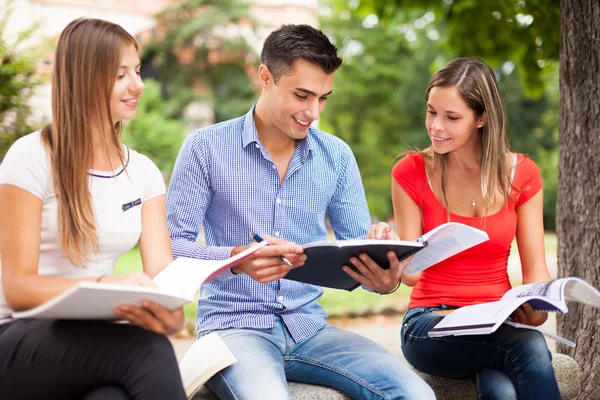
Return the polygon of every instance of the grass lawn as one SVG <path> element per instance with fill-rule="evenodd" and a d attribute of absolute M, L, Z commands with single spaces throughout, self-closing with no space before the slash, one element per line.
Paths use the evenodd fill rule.
<path fill-rule="evenodd" d="M 401 286 L 394 294 L 382 296 L 376 293 L 371 293 L 359 288 L 352 292 L 330 289 L 325 289 L 324 295 L 319 301 L 323 306 L 329 316 L 336 316 L 359 315 L 371 312 L 376 313 L 392 309 L 405 308 L 408 303 L 408 298 L 412 289 L 402 284 Z M 122 256 L 116 264 L 115 273 L 124 273 L 137 271 L 141 271 L 141 260 L 138 248 L 136 247 Z M 545 234 L 546 253 L 556 255 L 556 236 L 553 234 Z M 195 314 L 195 303 L 189 303 L 184 308 L 187 318 L 194 318 Z M 512 252 L 519 253 L 515 242 L 512 247 Z"/>

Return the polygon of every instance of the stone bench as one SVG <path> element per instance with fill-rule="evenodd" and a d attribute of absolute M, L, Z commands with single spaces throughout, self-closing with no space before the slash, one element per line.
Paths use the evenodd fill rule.
<path fill-rule="evenodd" d="M 477 396 L 473 382 L 469 379 L 450 379 L 433 376 L 417 372 L 433 389 L 436 394 L 437 400 L 476 400 Z M 553 353 L 553 365 L 562 397 L 566 400 L 574 398 L 580 390 L 581 386 L 581 378 L 578 364 L 571 358 L 565 355 Z M 330 388 L 313 385 L 294 382 L 290 382 L 289 387 L 292 398 L 296 400 L 347 400 L 351 398 L 336 390 Z M 194 396 L 192 400 L 218 400 L 204 385 L 201 391 Z"/>

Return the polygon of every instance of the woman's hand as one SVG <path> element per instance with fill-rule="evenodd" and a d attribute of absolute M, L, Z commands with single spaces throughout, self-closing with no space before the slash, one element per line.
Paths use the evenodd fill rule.
<path fill-rule="evenodd" d="M 122 304 L 113 309 L 118 316 L 134 325 L 150 330 L 157 333 L 170 335 L 178 332 L 183 328 L 185 321 L 184 313 L 182 308 L 173 311 L 169 311 L 157 304 L 150 301 L 142 301 L 141 307 L 127 304 Z M 135 273 L 106 276 L 101 277 L 99 282 L 106 283 L 112 283 L 137 286 L 156 287 L 151 278 L 146 274 L 142 272 L 135 272 Z"/>
<path fill-rule="evenodd" d="M 169 311 L 157 304 L 150 301 L 144 300 L 140 307 L 124 304 L 117 306 L 114 311 L 121 318 L 128 321 L 132 324 L 152 331 L 156 333 L 170 335 L 177 333 L 183 328 L 185 322 L 185 318 L 182 307 L 173 311 Z"/>
<path fill-rule="evenodd" d="M 548 317 L 548 313 L 544 312 L 536 312 L 528 303 L 524 303 L 514 311 L 511 317 L 514 321 L 523 324 L 534 326 L 539 326 L 546 322 Z"/>
<path fill-rule="evenodd" d="M 387 223 L 383 222 L 379 223 L 371 226 L 371 228 L 367 236 L 367 239 L 388 240 L 399 240 L 398 236 Z"/>

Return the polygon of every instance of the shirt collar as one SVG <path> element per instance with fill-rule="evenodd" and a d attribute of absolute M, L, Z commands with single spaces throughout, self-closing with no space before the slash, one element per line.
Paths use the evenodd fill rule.
<path fill-rule="evenodd" d="M 256 106 L 255 102 L 245 116 L 242 135 L 242 143 L 244 148 L 253 143 L 260 143 L 257 132 L 254 117 L 254 111 Z M 307 158 L 309 153 L 312 149 L 314 140 L 312 137 L 315 132 L 315 128 L 311 126 L 309 129 L 308 135 L 303 139 L 299 141 L 299 144 L 303 160 Z"/>

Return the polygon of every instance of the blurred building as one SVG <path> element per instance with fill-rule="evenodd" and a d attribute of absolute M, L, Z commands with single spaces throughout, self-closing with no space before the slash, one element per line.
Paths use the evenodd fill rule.
<path fill-rule="evenodd" d="M 82 17 L 90 17 L 104 19 L 119 24 L 143 43 L 144 39 L 156 34 L 154 15 L 166 7 L 174 4 L 179 0 L 13 0 L 12 5 L 14 10 L 7 25 L 8 38 L 16 37 L 17 33 L 26 29 L 36 22 L 40 24 L 33 39 L 34 44 L 56 41 L 60 33 L 70 21 Z M 259 52 L 263 41 L 268 33 L 282 24 L 291 23 L 301 23 L 318 26 L 318 0 L 242 0 L 250 3 L 250 14 L 261 26 L 251 36 L 246 38 L 255 50 Z M 37 121 L 47 122 L 51 119 L 50 97 L 51 91 L 50 84 L 48 83 L 38 89 L 32 100 L 33 116 Z M 52 70 L 53 56 L 52 46 L 49 45 L 38 65 L 39 73 L 46 74 Z M 0 0 L 0 5 L 8 1 Z M 244 27 L 240 27 L 243 33 Z"/>

